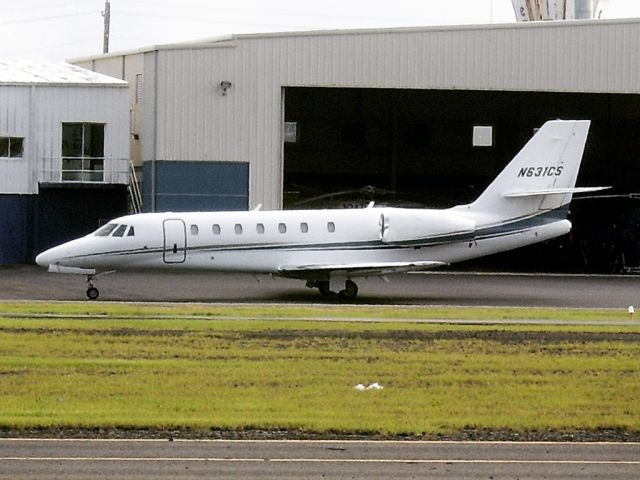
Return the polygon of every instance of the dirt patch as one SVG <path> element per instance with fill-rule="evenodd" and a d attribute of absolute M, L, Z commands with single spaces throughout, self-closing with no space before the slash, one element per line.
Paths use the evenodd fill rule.
<path fill-rule="evenodd" d="M 510 441 L 537 442 L 541 441 L 568 442 L 640 442 L 640 431 L 631 431 L 615 428 L 563 430 L 517 431 L 509 430 L 467 429 L 445 434 L 435 434 L 425 433 L 418 435 L 386 435 L 373 432 L 339 432 L 319 433 L 295 430 L 261 430 L 257 429 L 237 430 L 219 430 L 215 429 L 205 430 L 181 429 L 157 430 L 116 428 L 105 429 L 43 428 L 41 429 L 13 430 L 0 430 L 0 438 L 54 438 L 63 439 L 84 438 L 107 439 L 165 439 L 169 441 L 176 439 L 264 440 L 296 439 L 313 440 L 385 440 L 428 441 Z"/>
<path fill-rule="evenodd" d="M 426 332 L 411 330 L 366 331 L 355 332 L 340 330 L 283 330 L 276 330 L 245 332 L 234 334 L 234 338 L 239 338 L 273 340 L 293 340 L 303 338 L 381 340 L 404 341 L 419 341 L 426 342 L 442 340 L 476 340 L 497 342 L 507 344 L 541 343 L 540 344 L 604 342 L 640 342 L 640 332 L 565 332 L 489 330 L 475 331 L 470 330 L 460 331 L 447 330 Z"/>

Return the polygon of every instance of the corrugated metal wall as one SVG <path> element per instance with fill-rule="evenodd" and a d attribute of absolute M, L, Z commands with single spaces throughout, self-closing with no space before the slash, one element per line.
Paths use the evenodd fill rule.
<path fill-rule="evenodd" d="M 489 26 L 441 27 L 435 28 L 240 36 L 231 41 L 202 46 L 169 47 L 146 53 L 144 67 L 145 82 L 143 160 L 250 162 L 250 205 L 264 203 L 265 208 L 280 208 L 282 191 L 282 88 L 288 86 L 303 86 L 417 89 L 640 93 L 640 20 L 615 21 L 556 22 Z M 105 67 L 114 68 L 118 61 L 111 58 L 92 60 L 96 70 L 103 71 L 100 62 L 106 62 Z M 227 95 L 223 95 L 219 85 L 222 80 L 233 82 Z"/>
<path fill-rule="evenodd" d="M 0 160 L 0 193 L 37 194 L 39 181 L 56 181 L 55 173 L 61 170 L 61 130 L 63 122 L 86 122 L 105 123 L 105 183 L 128 183 L 129 140 L 128 95 L 128 90 L 122 87 L 52 86 L 22 86 L 0 85 L 0 135 L 24 136 L 23 158 Z"/>
<path fill-rule="evenodd" d="M 250 204 L 264 202 L 266 208 L 280 207 L 281 197 L 282 157 L 281 134 L 281 87 L 286 86 L 336 86 L 386 88 L 447 89 L 579 92 L 640 92 L 640 22 L 583 22 L 485 27 L 437 28 L 424 30 L 374 31 L 368 33 L 241 36 L 232 47 L 158 51 L 158 158 L 167 159 L 241 161 L 250 162 Z M 226 96 L 220 95 L 219 84 L 224 79 L 234 84 Z"/>
<path fill-rule="evenodd" d="M 0 194 L 12 194 L 33 193 L 37 191 L 32 188 L 30 180 L 31 165 L 26 159 L 28 152 L 32 150 L 33 146 L 29 139 L 30 135 L 30 116 L 29 112 L 30 100 L 30 91 L 28 87 L 6 86 L 0 86 L 0 136 L 15 137 L 20 137 L 25 139 L 23 143 L 23 158 L 0 158 Z"/>

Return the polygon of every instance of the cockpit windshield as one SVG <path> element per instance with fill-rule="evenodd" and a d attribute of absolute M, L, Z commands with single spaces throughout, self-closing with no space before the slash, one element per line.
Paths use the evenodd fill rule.
<path fill-rule="evenodd" d="M 127 225 L 123 225 L 119 225 L 118 226 L 115 230 L 112 235 L 115 237 L 120 237 L 124 236 L 124 234 L 127 228 Z"/>
<path fill-rule="evenodd" d="M 121 237 L 125 236 L 125 231 L 128 237 L 135 236 L 134 226 L 129 227 L 129 226 L 125 224 L 121 224 L 109 223 L 100 228 L 94 232 L 93 236 L 98 236 L 107 237 L 105 236 Z"/>
<path fill-rule="evenodd" d="M 117 224 L 109 223 L 98 229 L 94 234 L 96 236 L 109 236 L 113 230 L 117 227 Z"/>

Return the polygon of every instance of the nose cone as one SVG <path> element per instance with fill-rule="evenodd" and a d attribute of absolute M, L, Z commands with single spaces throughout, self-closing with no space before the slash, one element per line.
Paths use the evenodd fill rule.
<path fill-rule="evenodd" d="M 55 263 L 60 260 L 60 256 L 57 251 L 59 247 L 54 247 L 43 252 L 37 255 L 35 259 L 36 263 L 41 266 L 46 267 Z"/>
<path fill-rule="evenodd" d="M 50 272 L 61 273 L 71 273 L 94 274 L 95 270 L 86 265 L 86 256 L 91 250 L 85 238 L 80 238 L 68 242 L 45 251 L 36 256 L 35 260 L 38 265 L 47 267 Z"/>

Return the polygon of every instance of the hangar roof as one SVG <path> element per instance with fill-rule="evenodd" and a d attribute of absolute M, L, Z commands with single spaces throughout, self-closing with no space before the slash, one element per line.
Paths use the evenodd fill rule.
<path fill-rule="evenodd" d="M 0 85 L 91 85 L 114 86 L 126 86 L 128 82 L 85 69 L 65 62 L 43 61 L 0 61 Z"/>
<path fill-rule="evenodd" d="M 178 49 L 224 47 L 234 46 L 236 41 L 256 39 L 293 38 L 299 37 L 352 36 L 383 35 L 409 33 L 452 32 L 468 32 L 498 30 L 514 30 L 535 31 L 540 29 L 606 25 L 637 24 L 640 18 L 615 19 L 543 21 L 503 23 L 423 26 L 376 28 L 370 28 L 288 31 L 233 34 L 222 35 L 206 38 L 201 38 L 183 42 L 149 45 L 138 48 L 101 54 L 77 57 L 69 60 L 74 63 L 80 63 L 98 59 L 103 59 L 127 55 L 157 51 Z"/>

